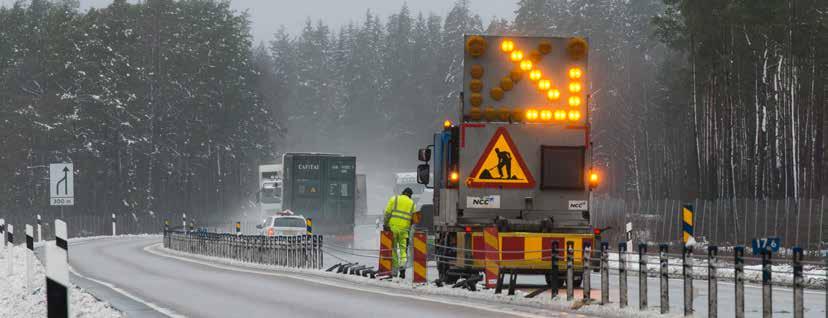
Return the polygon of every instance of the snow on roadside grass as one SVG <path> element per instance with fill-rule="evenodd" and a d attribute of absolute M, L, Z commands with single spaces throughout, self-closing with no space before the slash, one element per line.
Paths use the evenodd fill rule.
<path fill-rule="evenodd" d="M 217 264 L 282 273 L 293 273 L 308 276 L 331 279 L 366 286 L 395 290 L 421 295 L 432 296 L 447 296 L 474 301 L 481 301 L 489 305 L 504 304 L 525 307 L 527 306 L 539 310 L 556 310 L 567 311 L 587 315 L 594 315 L 604 317 L 682 317 L 678 314 L 660 314 L 658 308 L 652 307 L 646 311 L 639 311 L 637 307 L 620 308 L 617 302 L 602 306 L 593 303 L 586 305 L 580 300 L 566 302 L 565 297 L 559 297 L 553 300 L 547 294 L 532 298 L 524 298 L 527 293 L 519 290 L 512 297 L 504 293 L 495 295 L 493 289 L 484 289 L 480 288 L 475 292 L 449 286 L 439 287 L 431 284 L 423 285 L 415 285 L 407 280 L 403 281 L 397 278 L 390 280 L 377 280 L 359 276 L 339 274 L 322 270 L 298 268 L 250 263 L 230 259 L 193 254 L 160 247 L 159 245 L 154 245 L 148 248 L 163 254 L 200 260 Z M 531 314 L 531 310 L 526 313 Z"/>
<path fill-rule="evenodd" d="M 804 287 L 809 288 L 824 288 L 828 282 L 828 273 L 823 266 L 803 265 Z M 793 267 L 789 264 L 774 264 L 772 268 L 772 282 L 776 285 L 793 286 Z M 707 259 L 696 256 L 691 261 L 694 278 L 705 280 L 708 275 L 708 264 Z M 744 265 L 744 279 L 749 282 L 762 283 L 762 265 Z M 716 271 L 718 279 L 733 279 L 735 274 L 733 263 L 720 262 Z M 670 276 L 676 278 L 682 276 L 682 259 L 678 257 L 668 257 L 668 272 Z M 637 275 L 639 268 L 639 257 L 637 253 L 628 253 L 626 267 L 629 275 L 633 276 Z M 647 268 L 648 276 L 652 277 L 658 275 L 660 269 L 659 256 L 647 256 Z M 608 257 L 610 270 L 617 270 L 620 266 L 619 253 L 610 252 Z"/>
<path fill-rule="evenodd" d="M 45 276 L 45 267 L 32 255 L 34 263 L 33 274 L 33 291 L 27 290 L 26 275 L 26 256 L 33 254 L 23 246 L 14 246 L 12 263 L 13 267 L 13 275 L 7 275 L 7 271 L 9 259 L 8 254 L 8 247 L 4 248 L 0 247 L 0 317 L 46 317 L 47 313 L 46 303 Z M 100 300 L 78 287 L 70 289 L 70 305 L 71 317 L 88 318 L 124 317 L 124 315 L 107 303 Z"/>

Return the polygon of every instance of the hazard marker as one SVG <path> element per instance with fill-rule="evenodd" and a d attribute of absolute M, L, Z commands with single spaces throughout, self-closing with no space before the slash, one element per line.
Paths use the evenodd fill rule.
<path fill-rule="evenodd" d="M 427 235 L 423 232 L 418 231 L 414 233 L 413 248 L 413 284 L 427 283 Z"/>
<path fill-rule="evenodd" d="M 484 229 L 485 269 L 485 282 L 486 288 L 492 288 L 496 287 L 499 273 L 500 271 L 500 256 L 499 258 L 500 251 L 498 231 L 496 227 L 488 227 Z"/>
<path fill-rule="evenodd" d="M 393 235 L 391 231 L 382 231 L 380 237 L 380 251 L 378 269 L 376 276 L 379 278 L 381 276 L 386 276 L 390 277 L 392 273 L 392 249 Z"/>
<path fill-rule="evenodd" d="M 482 154 L 475 167 L 469 175 L 466 183 L 470 187 L 531 188 L 535 186 L 535 180 L 531 174 L 518 150 L 505 127 L 499 127 Z"/>

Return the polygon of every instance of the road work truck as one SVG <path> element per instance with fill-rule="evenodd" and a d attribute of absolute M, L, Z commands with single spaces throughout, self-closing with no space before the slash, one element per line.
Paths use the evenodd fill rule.
<path fill-rule="evenodd" d="M 502 271 L 546 276 L 547 281 L 557 281 L 565 276 L 567 248 L 572 248 L 574 257 L 574 287 L 580 284 L 585 246 L 595 250 L 599 230 L 590 225 L 591 190 L 598 185 L 598 172 L 592 169 L 588 104 L 588 45 L 585 39 L 574 37 L 534 37 L 466 35 L 459 122 L 445 121 L 443 130 L 433 136 L 433 144 L 419 150 L 418 159 L 423 162 L 417 169 L 418 182 L 434 188 L 433 231 L 436 237 L 434 247 L 440 280 L 450 283 L 465 275 L 477 275 L 494 262 Z M 559 277 L 552 278 L 552 251 L 556 247 Z"/>

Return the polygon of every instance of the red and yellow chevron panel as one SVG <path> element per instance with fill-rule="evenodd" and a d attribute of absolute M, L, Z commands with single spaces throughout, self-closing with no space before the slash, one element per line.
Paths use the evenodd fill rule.
<path fill-rule="evenodd" d="M 420 283 L 427 283 L 427 235 L 423 232 L 415 232 L 413 238 L 413 283 L 417 284 Z"/>
<path fill-rule="evenodd" d="M 393 240 L 391 231 L 382 231 L 380 235 L 380 251 L 378 269 L 377 276 L 391 275 L 392 268 L 392 244 Z"/>
<path fill-rule="evenodd" d="M 483 233 L 485 252 L 485 282 L 486 288 L 492 288 L 496 287 L 499 271 L 499 252 L 500 248 L 498 238 L 498 231 L 496 227 L 486 227 Z"/>
<path fill-rule="evenodd" d="M 594 236 L 589 234 L 539 233 L 517 232 L 501 232 L 497 234 L 499 253 L 499 268 L 544 269 L 548 269 L 551 265 L 551 250 L 554 242 L 558 242 L 558 265 L 561 270 L 565 270 L 565 256 L 566 242 L 570 241 L 574 243 L 575 269 L 582 268 L 582 249 L 587 244 L 594 247 Z M 458 252 L 456 266 L 463 267 L 485 268 L 488 248 L 485 239 L 485 231 L 472 233 L 470 260 L 461 252 L 464 247 L 466 233 L 457 232 Z"/>

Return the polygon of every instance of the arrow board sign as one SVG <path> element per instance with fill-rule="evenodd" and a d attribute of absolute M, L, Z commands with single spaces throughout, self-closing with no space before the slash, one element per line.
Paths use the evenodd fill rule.
<path fill-rule="evenodd" d="M 50 204 L 53 206 L 71 206 L 74 204 L 73 173 L 73 165 L 70 163 L 59 163 L 57 164 L 50 164 Z"/>

